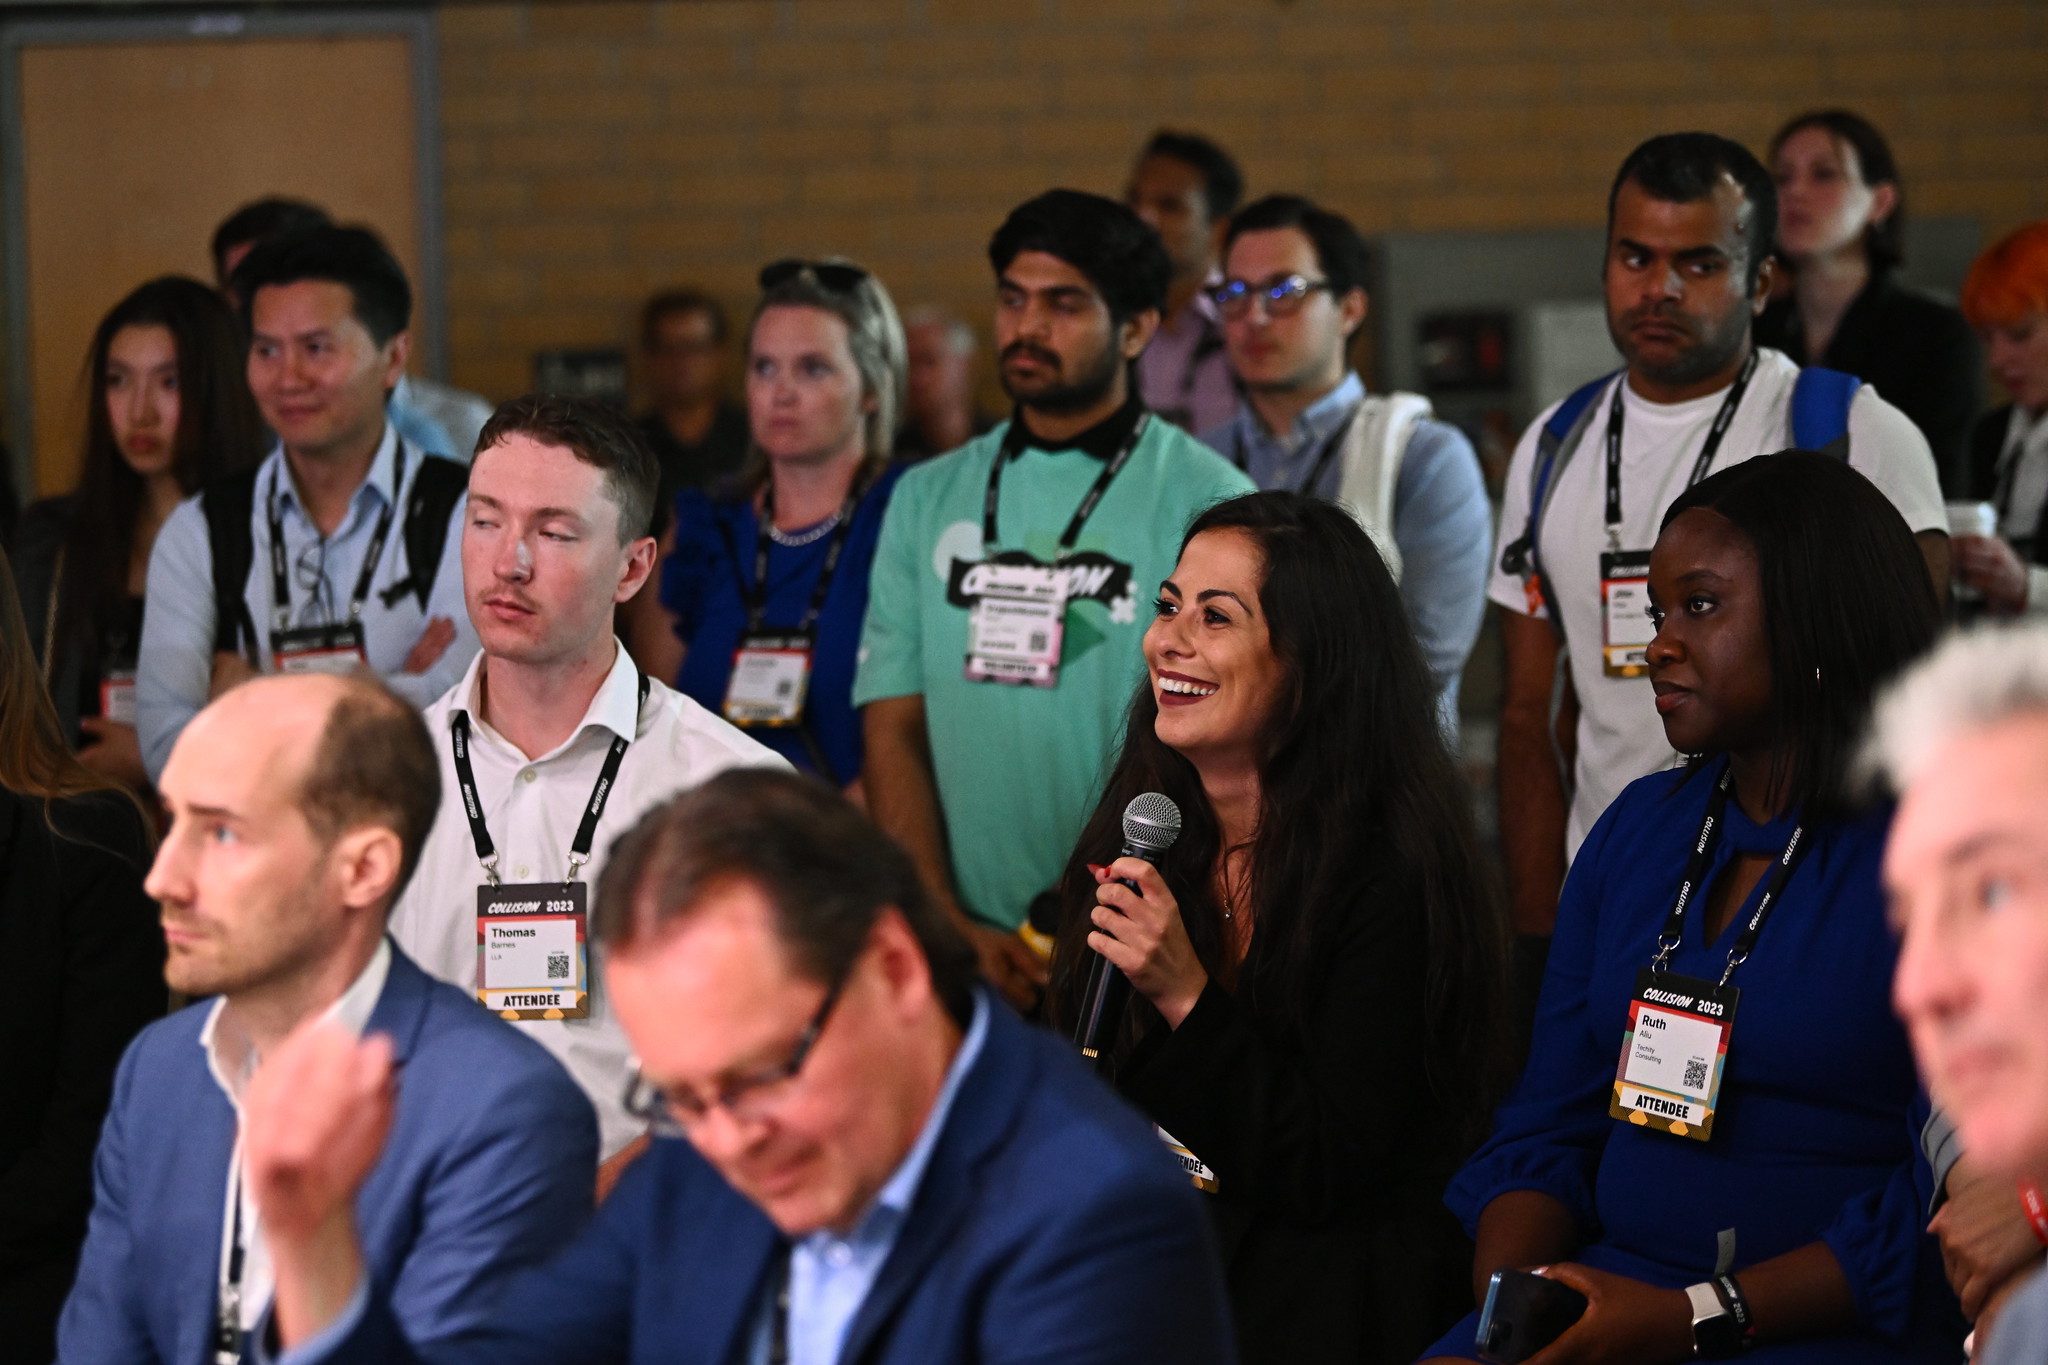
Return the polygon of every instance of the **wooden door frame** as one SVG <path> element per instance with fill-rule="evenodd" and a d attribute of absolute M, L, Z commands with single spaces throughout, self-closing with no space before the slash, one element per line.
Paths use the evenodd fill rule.
<path fill-rule="evenodd" d="M 416 310 L 427 322 L 427 346 L 414 351 L 421 371 L 437 380 L 447 375 L 448 335 L 444 277 L 438 42 L 435 16 L 430 8 L 309 9 L 299 13 L 229 9 L 156 15 L 126 11 L 116 15 L 0 20 L 0 206 L 1 267 L 4 271 L 8 398 L 7 426 L 16 486 L 25 501 L 35 494 L 36 478 L 28 282 L 25 134 L 21 97 L 21 67 L 24 51 L 34 47 L 253 39 L 403 36 L 409 43 L 415 118 L 415 155 L 419 277 L 412 281 Z"/>

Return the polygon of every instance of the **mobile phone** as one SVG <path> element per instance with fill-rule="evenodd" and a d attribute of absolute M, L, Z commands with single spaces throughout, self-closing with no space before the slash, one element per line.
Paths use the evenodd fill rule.
<path fill-rule="evenodd" d="M 1478 1359 L 1497 1365 L 1517 1365 L 1556 1340 L 1583 1315 L 1589 1303 L 1583 1294 L 1556 1280 L 1520 1270 L 1501 1270 L 1492 1275 L 1480 1316 L 1476 1337 Z"/>

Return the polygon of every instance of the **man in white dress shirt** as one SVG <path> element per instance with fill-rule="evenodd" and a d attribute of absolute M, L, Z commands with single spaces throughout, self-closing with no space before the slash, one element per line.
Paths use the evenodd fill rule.
<path fill-rule="evenodd" d="M 659 801 L 734 766 L 784 766 L 779 756 L 637 668 L 612 631 L 613 610 L 643 588 L 657 559 L 650 527 L 658 470 L 653 456 L 630 421 L 593 400 L 534 395 L 503 404 L 485 426 L 471 470 L 462 537 L 463 599 L 483 650 L 462 679 L 424 713 L 440 757 L 444 799 L 412 883 L 393 914 L 392 933 L 422 967 L 467 991 L 551 1050 L 581 1086 L 599 1115 L 604 1190 L 635 1151 L 645 1125 L 624 1111 L 630 1050 L 594 977 L 587 944 L 588 898 L 612 840 Z"/>

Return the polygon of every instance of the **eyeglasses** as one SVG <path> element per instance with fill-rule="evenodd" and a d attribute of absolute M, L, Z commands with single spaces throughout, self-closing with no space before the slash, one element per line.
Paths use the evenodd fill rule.
<path fill-rule="evenodd" d="M 1289 317 L 1298 312 L 1312 293 L 1321 290 L 1334 290 L 1329 280 L 1312 280 L 1298 274 L 1292 274 L 1255 285 L 1242 280 L 1232 279 L 1209 291 L 1209 297 L 1224 317 L 1232 319 L 1243 317 L 1249 312 L 1255 300 L 1262 300 L 1268 317 Z"/>
<path fill-rule="evenodd" d="M 787 258 L 770 264 L 761 270 L 758 277 L 759 286 L 764 291 L 773 289 L 808 272 L 822 287 L 837 293 L 854 293 L 870 276 L 867 270 L 851 263 L 814 261 L 797 258 Z"/>
<path fill-rule="evenodd" d="M 723 1108 L 735 1122 L 754 1122 L 769 1116 L 786 1093 L 779 1088 L 797 1076 L 815 1045 L 843 991 L 847 978 L 843 977 L 830 988 L 785 1061 L 724 1082 L 708 1100 L 687 1087 L 667 1091 L 647 1079 L 636 1066 L 623 1095 L 623 1106 L 629 1115 L 662 1128 L 690 1128 L 705 1121 L 713 1109 Z"/>

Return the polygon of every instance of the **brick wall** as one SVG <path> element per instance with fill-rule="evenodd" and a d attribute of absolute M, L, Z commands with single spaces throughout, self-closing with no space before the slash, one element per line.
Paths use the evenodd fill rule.
<path fill-rule="evenodd" d="M 1894 140 L 1914 210 L 1978 216 L 1989 234 L 2048 212 L 2048 8 L 2028 0 L 1702 0 L 1646 5 L 1632 0 L 577 0 L 450 5 L 441 12 L 449 299 L 454 380 L 496 397 L 522 389 L 537 348 L 623 342 L 636 299 L 663 283 L 700 281 L 744 307 L 755 268 L 782 253 L 844 251 L 878 270 L 903 304 L 945 302 L 984 327 L 990 286 L 981 250 L 1006 208 L 1055 182 L 1115 193 L 1137 143 L 1162 122 L 1202 128 L 1239 156 L 1254 191 L 1301 189 L 1340 207 L 1368 231 L 1523 228 L 1600 222 L 1608 177 L 1629 146 L 1649 133 L 1697 125 L 1761 144 L 1788 113 L 1843 102 L 1869 114 Z"/>

